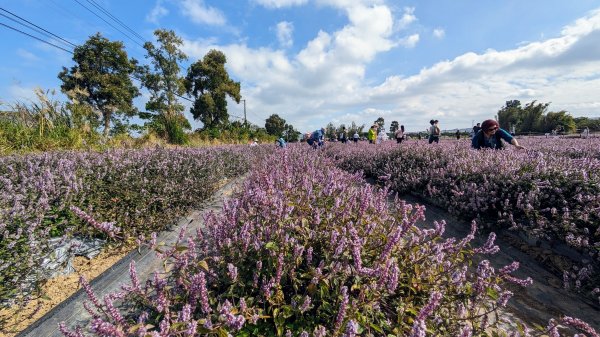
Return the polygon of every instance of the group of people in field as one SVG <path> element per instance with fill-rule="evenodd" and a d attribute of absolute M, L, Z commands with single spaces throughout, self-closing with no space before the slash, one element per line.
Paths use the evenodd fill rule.
<path fill-rule="evenodd" d="M 486 148 L 495 149 L 501 149 L 505 147 L 504 142 L 514 146 L 518 149 L 525 149 L 520 145 L 515 137 L 505 130 L 501 128 L 496 120 L 488 119 L 474 126 L 471 141 L 471 146 L 475 149 L 482 149 Z M 378 144 L 389 138 L 384 129 L 377 124 L 373 124 L 367 132 L 367 139 L 370 144 Z M 324 147 L 325 141 L 325 129 L 322 128 L 304 136 L 306 142 L 315 149 Z M 428 144 L 439 143 L 441 134 L 441 130 L 439 126 L 439 121 L 431 119 L 428 131 Z M 357 130 L 350 138 L 344 126 L 337 138 L 341 143 L 346 143 L 350 140 L 356 143 L 359 141 L 360 137 Z M 398 144 L 402 143 L 405 139 L 405 130 L 404 125 L 400 125 L 394 133 L 394 138 Z M 460 139 L 460 132 L 458 129 L 455 135 L 457 139 Z"/>

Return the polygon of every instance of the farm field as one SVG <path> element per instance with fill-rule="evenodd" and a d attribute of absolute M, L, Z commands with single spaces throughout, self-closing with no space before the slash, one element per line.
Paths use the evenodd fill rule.
<path fill-rule="evenodd" d="M 59 237 L 96 237 L 115 243 L 135 242 L 156 250 L 166 267 L 144 283 L 132 269 L 123 291 L 99 299 L 89 293 L 93 319 L 83 328 L 88 336 L 286 335 L 299 336 L 437 335 L 490 336 L 506 333 L 525 336 L 527 329 L 538 330 L 530 334 L 597 335 L 598 322 L 579 320 L 582 313 L 547 308 L 555 317 L 539 327 L 513 321 L 512 305 L 533 279 L 518 271 L 520 261 L 490 262 L 502 247 L 495 242 L 512 243 L 534 260 L 551 261 L 541 264 L 557 283 L 553 287 L 585 302 L 585 317 L 594 317 L 600 305 L 598 282 L 600 239 L 600 143 L 597 139 L 540 141 L 533 139 L 523 141 L 528 151 L 472 151 L 467 142 L 446 142 L 433 146 L 418 142 L 369 144 L 327 144 L 322 152 L 299 143 L 283 150 L 270 145 L 226 147 L 212 150 L 147 150 L 101 154 L 71 153 L 5 157 L 1 188 L 6 201 L 2 206 L 3 237 L 17 240 L 2 240 L 4 275 L 14 275 L 3 284 L 3 304 L 32 276 L 23 272 L 41 265 L 51 250 L 38 243 Z M 241 189 L 225 201 L 222 210 L 205 216 L 203 230 L 188 234 L 171 247 L 158 247 L 152 238 L 169 221 L 194 209 L 217 188 L 219 181 L 248 173 Z M 459 231 L 442 221 L 426 222 L 423 202 L 447 211 L 469 227 Z M 80 336 L 73 326 L 60 327 L 66 336 Z M 414 204 L 392 197 L 398 192 Z M 20 258 L 26 265 L 13 265 Z M 35 277 L 43 283 L 42 272 Z"/>

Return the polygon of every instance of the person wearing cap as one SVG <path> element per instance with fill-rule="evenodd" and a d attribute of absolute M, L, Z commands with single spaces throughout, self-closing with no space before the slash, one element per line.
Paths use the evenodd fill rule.
<path fill-rule="evenodd" d="M 498 122 L 489 118 L 481 123 L 481 129 L 472 137 L 472 147 L 476 149 L 488 148 L 495 149 L 501 149 L 505 146 L 502 140 L 514 146 L 518 149 L 524 149 L 512 135 L 505 130 L 500 128 Z"/>
<path fill-rule="evenodd" d="M 254 138 L 252 142 L 250 144 L 251 147 L 257 146 L 258 145 L 258 141 L 257 138 Z"/>

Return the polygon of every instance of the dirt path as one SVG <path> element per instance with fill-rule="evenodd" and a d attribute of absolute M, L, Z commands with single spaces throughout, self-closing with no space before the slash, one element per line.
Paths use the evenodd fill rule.
<path fill-rule="evenodd" d="M 133 251 L 115 264 L 91 282 L 91 286 L 98 297 L 120 290 L 122 284 L 129 284 L 129 266 L 131 261 L 135 261 L 139 279 L 142 283 L 156 270 L 160 270 L 162 263 L 153 252 L 147 249 L 141 249 L 141 251 Z M 91 317 L 84 308 L 83 303 L 88 299 L 84 291 L 80 290 L 16 336 L 21 337 L 64 337 L 58 329 L 58 323 L 63 322 L 72 328 L 78 325 L 85 326 Z M 187 225 L 187 233 L 193 233 L 195 229 L 203 225 L 203 214 L 209 211 L 220 211 L 223 199 L 229 196 L 238 189 L 244 178 L 238 178 L 226 184 L 209 199 L 200 210 L 195 211 L 180 220 L 172 230 L 161 233 L 157 238 L 157 242 L 163 242 L 167 245 L 173 244 L 177 239 L 181 228 Z"/>
<path fill-rule="evenodd" d="M 557 318 L 565 315 L 579 318 L 587 322 L 596 329 L 600 331 L 600 304 L 592 302 L 588 299 L 568 291 L 562 288 L 562 280 L 547 270 L 545 266 L 531 256 L 516 248 L 508 242 L 512 238 L 505 233 L 497 232 L 497 238 L 496 243 L 501 249 L 499 253 L 486 257 L 496 269 L 515 261 L 520 262 L 520 267 L 513 275 L 523 278 L 530 277 L 534 280 L 533 285 L 525 288 L 514 288 L 515 296 L 509 301 L 506 314 L 525 322 L 530 326 L 534 323 L 546 326 L 550 318 Z M 401 198 L 409 203 L 426 205 L 426 226 L 432 226 L 433 221 L 446 220 L 445 237 L 465 237 L 470 229 L 470 222 L 456 218 L 441 208 L 425 203 L 416 197 L 405 196 Z M 481 246 L 487 239 L 487 235 L 480 234 L 474 239 L 474 246 Z"/>

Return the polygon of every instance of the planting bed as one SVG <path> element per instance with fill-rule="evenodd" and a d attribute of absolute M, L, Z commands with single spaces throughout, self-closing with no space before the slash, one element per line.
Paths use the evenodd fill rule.
<path fill-rule="evenodd" d="M 538 139 L 526 139 L 521 142 L 528 147 L 528 151 L 517 151 L 513 149 L 502 151 L 477 151 L 470 149 L 468 142 L 449 141 L 433 146 L 423 142 L 409 142 L 400 147 L 390 142 L 381 146 L 332 146 L 325 152 L 336 161 L 338 166 L 351 172 L 362 171 L 368 176 L 382 179 L 394 191 L 416 195 L 465 219 L 476 219 L 480 225 L 490 230 L 509 229 L 531 245 L 538 246 L 564 257 L 563 261 L 571 261 L 568 265 L 559 262 L 552 266 L 564 279 L 565 287 L 584 292 L 600 301 L 600 294 L 598 273 L 600 269 L 600 161 L 597 157 L 600 146 L 600 139 L 582 139 L 542 141 Z"/>
<path fill-rule="evenodd" d="M 118 150 L 101 153 L 60 152 L 21 156 L 0 157 L 0 267 L 0 309 L 27 306 L 30 299 L 44 296 L 40 288 L 56 270 L 48 270 L 46 261 L 55 259 L 56 239 L 69 242 L 70 238 L 97 238 L 105 240 L 113 245 L 130 245 L 154 232 L 168 228 L 172 220 L 198 206 L 216 190 L 222 180 L 245 173 L 248 169 L 252 157 L 260 155 L 260 149 L 249 151 L 241 147 L 221 147 L 202 149 L 170 149 Z M 0 318 L 0 330 L 5 331 L 11 328 L 4 318 Z M 107 235 L 105 230 L 110 228 L 118 231 Z"/>
<path fill-rule="evenodd" d="M 100 300 L 90 294 L 97 318 L 80 330 L 71 331 L 65 326 L 61 327 L 66 335 L 79 336 L 80 331 L 88 331 L 95 335 L 189 336 L 196 335 L 284 335 L 296 336 L 413 335 L 494 335 L 502 322 L 512 316 L 502 314 L 510 297 L 532 281 L 513 276 L 519 263 L 509 261 L 499 269 L 493 266 L 487 257 L 498 252 L 493 234 L 481 245 L 471 246 L 476 230 L 474 225 L 464 238 L 444 238 L 445 223 L 435 223 L 433 228 L 419 228 L 425 210 L 397 200 L 389 205 L 386 190 L 378 190 L 366 184 L 360 175 L 349 175 L 337 169 L 331 160 L 305 147 L 294 147 L 276 152 L 267 161 L 256 165 L 240 192 L 224 204 L 222 213 L 206 217 L 206 229 L 191 236 L 169 250 L 159 252 L 167 264 L 166 272 L 143 284 L 133 271 L 125 293 Z M 565 327 L 596 335 L 591 325 L 566 315 L 539 328 L 556 336 Z M 516 322 L 513 327 L 514 335 L 525 335 L 523 326 Z"/>
<path fill-rule="evenodd" d="M 416 142 L 377 145 L 329 144 L 324 151 L 310 149 L 305 143 L 278 150 L 272 145 L 223 149 L 204 157 L 190 150 L 175 154 L 149 151 L 122 167 L 109 157 L 93 161 L 101 169 L 79 171 L 61 176 L 53 186 L 75 186 L 71 189 L 46 188 L 60 205 L 31 218 L 24 209 L 5 206 L 3 215 L 26 214 L 12 220 L 16 228 L 37 218 L 42 229 L 50 218 L 53 230 L 63 233 L 92 233 L 115 242 L 137 240 L 155 251 L 161 262 L 152 276 L 139 275 L 132 264 L 127 282 L 120 291 L 100 289 L 101 297 L 83 280 L 90 320 L 63 323 L 59 328 L 65 336 L 307 336 L 479 336 L 547 334 L 553 336 L 580 334 L 597 337 L 595 314 L 599 239 L 600 195 L 599 160 L 593 144 L 575 142 L 553 146 L 524 141 L 531 151 L 472 151 L 464 141 L 430 146 Z M 205 215 L 203 229 L 178 238 L 172 245 L 161 246 L 142 237 L 161 230 L 160 220 L 191 209 L 215 190 L 217 184 L 206 184 L 249 171 L 249 175 L 238 192 L 224 202 L 222 211 Z M 500 244 L 523 246 L 550 256 L 565 251 L 581 260 L 548 272 L 518 251 L 500 254 L 495 231 L 501 236 Z M 444 221 L 424 222 L 425 208 L 390 197 L 392 191 L 414 194 L 462 218 L 447 225 Z M 5 172 L 4 186 L 18 186 L 24 179 L 11 180 L 17 170 Z M 581 293 L 588 297 L 584 312 L 573 310 Z M 364 176 L 377 178 L 383 189 L 365 183 Z M 563 296 L 563 306 L 554 306 L 547 296 Z M 35 229 L 36 239 L 53 235 Z M 36 205 L 46 205 L 45 196 L 40 196 Z M 533 281 L 528 273 L 535 273 L 537 283 L 528 288 Z M 206 193 L 191 199 L 196 190 Z M 203 178 L 193 180 L 193 171 Z M 13 230 L 10 237 L 23 234 Z M 519 262 L 528 264 L 519 271 Z M 32 172 L 42 165 L 27 168 Z M 90 184 L 96 193 L 87 192 Z"/>

